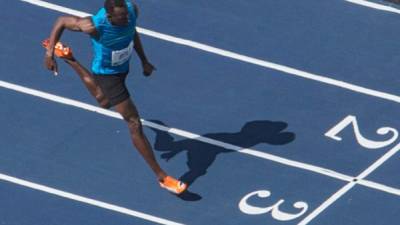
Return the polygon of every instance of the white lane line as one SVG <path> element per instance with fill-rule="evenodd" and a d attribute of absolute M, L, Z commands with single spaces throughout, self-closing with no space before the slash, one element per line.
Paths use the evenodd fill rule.
<path fill-rule="evenodd" d="M 388 6 L 364 0 L 344 0 L 346 1 L 355 4 L 367 7 L 374 9 L 390 12 L 400 14 L 400 10 L 393 7 Z"/>
<path fill-rule="evenodd" d="M 349 181 L 353 180 L 353 177 L 331 170 L 324 168 L 288 159 L 277 156 L 267 153 L 251 149 L 245 149 L 237 146 L 212 139 L 186 131 L 174 128 L 171 128 L 147 121 L 142 119 L 143 125 L 184 137 L 186 138 L 193 139 L 227 149 L 233 150 L 245 154 L 272 161 L 289 166 L 317 173 L 345 181 Z M 0 87 L 1 87 L 41 98 L 51 101 L 75 107 L 118 119 L 122 119 L 122 117 L 116 112 L 100 108 L 95 106 L 70 99 L 47 93 L 0 80 Z"/>
<path fill-rule="evenodd" d="M 375 182 L 368 181 L 362 180 L 365 178 L 382 165 L 393 156 L 400 151 L 400 144 L 398 144 L 392 148 L 371 165 L 352 181 L 345 186 L 324 202 L 317 208 L 299 223 L 298 225 L 305 225 L 315 218 L 320 214 L 341 197 L 353 188 L 357 184 L 359 184 L 379 190 L 385 189 L 387 193 L 396 194 L 396 195 L 400 192 L 394 188 L 386 188 L 387 186 L 379 184 Z"/>
<path fill-rule="evenodd" d="M 93 15 L 88 13 L 87 13 L 69 8 L 58 5 L 44 1 L 38 0 L 20 0 L 20 1 L 28 3 L 39 6 L 45 8 L 68 14 L 77 16 L 81 17 L 85 17 Z"/>
<path fill-rule="evenodd" d="M 305 225 L 307 224 L 314 219 L 322 212 L 331 205 L 338 199 L 344 195 L 346 193 L 352 188 L 355 186 L 355 182 L 350 182 L 342 188 L 339 191 L 335 193 L 322 204 L 300 222 L 299 221 L 298 225 Z"/>
<path fill-rule="evenodd" d="M 339 174 L 337 172 L 314 166 L 286 159 L 276 156 L 250 149 L 242 149 L 239 147 L 213 140 L 197 135 L 188 132 L 184 132 L 188 138 L 196 139 L 222 147 L 230 146 L 230 149 L 258 157 L 263 158 L 291 166 L 304 169 L 315 172 L 315 169 L 319 171 L 318 173 L 343 180 L 349 181 L 349 183 L 337 192 L 298 224 L 303 225 L 307 224 L 338 199 L 346 193 L 358 183 L 365 186 L 388 192 L 392 194 L 399 195 L 400 193 L 399 189 L 392 188 L 384 185 L 362 179 L 375 170 L 400 149 L 393 149 L 377 161 L 361 174 L 357 178 L 362 180 L 356 182 L 349 180 L 350 176 Z M 138 27 L 138 32 L 152 37 L 201 50 L 230 58 L 271 69 L 277 70 L 282 72 L 317 81 L 346 89 L 372 96 L 400 103 L 400 97 L 395 95 L 366 88 L 348 83 L 299 70 L 285 66 L 254 58 L 217 48 L 188 40 L 156 32 Z M 20 0 L 62 12 L 79 16 L 90 16 L 90 14 L 37 0 Z M 344 0 L 348 2 L 376 9 L 400 14 L 400 10 L 390 7 L 362 0 Z M 179 130 L 172 128 L 164 128 L 163 130 L 180 135 Z M 157 125 L 146 121 L 143 121 L 148 125 Z M 319 170 L 325 170 L 328 174 Z"/>
<path fill-rule="evenodd" d="M 374 163 L 370 166 L 357 177 L 357 179 L 363 179 L 365 178 L 373 172 L 379 167 L 393 156 L 398 152 L 400 151 L 400 144 L 398 144 L 381 157 Z"/>
<path fill-rule="evenodd" d="M 395 195 L 400 196 L 400 189 L 398 189 L 385 185 L 371 181 L 362 179 L 358 181 L 358 184 L 374 189 L 382 191 Z"/>
<path fill-rule="evenodd" d="M 342 81 L 303 71 L 283 65 L 243 55 L 196 42 L 189 40 L 176 37 L 145 29 L 138 27 L 137 29 L 140 33 L 159 39 L 178 44 L 190 47 L 211 53 L 226 57 L 251 64 L 278 71 L 296 76 L 330 85 L 366 95 L 375 97 L 398 103 L 400 103 L 400 96 L 371 89 L 349 83 Z M 39 0 L 19 0 L 21 1 L 65 13 L 82 17 L 92 15 L 87 13 Z"/>
<path fill-rule="evenodd" d="M 0 173 L 0 180 L 6 181 L 15 184 L 29 188 L 44 192 L 64 198 L 80 202 L 101 208 L 117 212 L 131 216 L 139 218 L 159 224 L 172 225 L 183 225 L 179 223 L 154 216 L 122 207 L 104 202 L 89 198 L 67 192 L 46 186 L 21 179 L 3 174 Z"/>
<path fill-rule="evenodd" d="M 142 119 L 143 125 L 156 129 L 174 134 L 183 137 L 196 140 L 223 148 L 233 150 L 243 154 L 245 154 L 275 162 L 292 167 L 301 169 L 316 173 L 344 181 L 349 182 L 353 181 L 354 177 L 321 167 L 292 160 L 251 149 L 246 149 L 227 143 L 205 137 L 186 131 L 174 128 L 164 126 L 148 121 Z M 74 100 L 36 90 L 0 80 L 0 87 L 26 94 L 42 98 L 51 101 L 71 106 L 93 112 L 118 119 L 123 119 L 118 113 Z M 400 196 L 400 189 L 390 187 L 370 181 L 366 181 L 364 182 L 360 182 L 361 185 L 383 191 L 392 194 Z"/>

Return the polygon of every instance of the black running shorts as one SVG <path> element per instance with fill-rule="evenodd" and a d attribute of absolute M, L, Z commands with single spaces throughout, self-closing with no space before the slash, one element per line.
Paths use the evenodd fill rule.
<path fill-rule="evenodd" d="M 108 99 L 112 107 L 124 101 L 130 97 L 130 95 L 127 89 L 125 82 L 128 72 L 125 73 L 115 74 L 110 75 L 94 74 L 94 77 L 97 83 L 101 89 L 106 98 Z"/>

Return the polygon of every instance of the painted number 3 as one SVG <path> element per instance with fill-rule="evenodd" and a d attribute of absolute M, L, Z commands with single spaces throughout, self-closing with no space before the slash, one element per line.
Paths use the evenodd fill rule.
<path fill-rule="evenodd" d="M 293 214 L 282 212 L 279 207 L 284 203 L 283 199 L 279 200 L 276 204 L 266 207 L 260 207 L 254 206 L 248 203 L 248 200 L 253 197 L 264 198 L 268 198 L 271 194 L 271 192 L 267 190 L 260 190 L 251 193 L 242 198 L 239 204 L 239 209 L 244 213 L 251 215 L 257 215 L 271 213 L 272 217 L 277 220 L 282 221 L 288 221 L 293 220 L 303 215 L 308 209 L 308 204 L 304 202 L 297 202 L 293 204 L 293 208 L 299 209 L 300 212 Z"/>
<path fill-rule="evenodd" d="M 376 141 L 370 140 L 362 136 L 359 130 L 359 129 L 356 117 L 351 115 L 349 115 L 327 132 L 324 135 L 328 137 L 338 141 L 341 141 L 342 139 L 338 134 L 345 128 L 351 124 L 353 128 L 357 142 L 362 146 L 365 148 L 372 149 L 377 149 L 385 147 L 391 144 L 397 140 L 398 136 L 398 132 L 396 129 L 388 127 L 384 127 L 380 128 L 376 131 L 378 135 L 386 135 L 390 133 L 392 133 L 391 137 L 388 139 L 384 141 Z"/>

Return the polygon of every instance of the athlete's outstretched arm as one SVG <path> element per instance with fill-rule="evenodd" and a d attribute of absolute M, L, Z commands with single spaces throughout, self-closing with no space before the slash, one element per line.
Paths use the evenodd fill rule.
<path fill-rule="evenodd" d="M 45 56 L 45 67 L 54 72 L 58 72 L 57 65 L 54 59 L 54 46 L 59 40 L 62 34 L 65 29 L 73 31 L 82 32 L 86 33 L 92 36 L 96 36 L 97 32 L 92 22 L 90 17 L 81 18 L 74 16 L 60 16 L 56 21 L 52 29 L 49 40 L 49 44 L 48 49 Z"/>
<path fill-rule="evenodd" d="M 138 32 L 135 32 L 134 39 L 134 48 L 141 61 L 143 69 L 143 73 L 146 77 L 147 76 L 151 75 L 155 68 L 148 60 L 144 52 L 144 50 L 141 41 L 139 37 Z"/>
<path fill-rule="evenodd" d="M 144 52 L 144 49 L 141 42 L 139 35 L 137 31 L 135 31 L 134 38 L 134 48 L 137 54 L 141 61 L 143 69 L 143 73 L 146 77 L 147 76 L 151 75 L 154 70 L 156 70 L 156 69 L 148 60 Z M 137 5 L 132 2 L 133 6 L 134 4 L 134 8 L 137 18 L 139 15 L 139 11 Z"/>

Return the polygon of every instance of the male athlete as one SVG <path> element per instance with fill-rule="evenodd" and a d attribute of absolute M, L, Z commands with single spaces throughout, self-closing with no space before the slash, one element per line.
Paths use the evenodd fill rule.
<path fill-rule="evenodd" d="M 135 4 L 129 0 L 105 0 L 104 7 L 99 10 L 96 15 L 89 17 L 81 18 L 73 16 L 62 16 L 58 18 L 53 28 L 49 39 L 44 44 L 47 49 L 45 56 L 45 66 L 50 70 L 57 74 L 58 70 L 54 55 L 63 59 L 76 71 L 89 91 L 96 99 L 101 106 L 105 108 L 114 107 L 122 116 L 128 125 L 132 141 L 134 145 L 154 172 L 161 186 L 174 193 L 179 194 L 186 190 L 187 185 L 167 175 L 160 167 L 155 158 L 152 148 L 143 132 L 139 114 L 134 104 L 131 99 L 125 84 L 125 80 L 129 70 L 129 60 L 134 49 L 142 62 L 143 74 L 147 76 L 151 75 L 155 68 L 146 58 L 139 36 L 136 30 L 136 21 L 138 14 L 138 10 Z M 60 45 L 59 41 L 64 29 L 86 33 L 90 36 L 92 44 L 94 56 L 92 63 L 92 73 L 82 66 L 73 56 L 70 52 L 64 52 L 54 47 Z"/>

